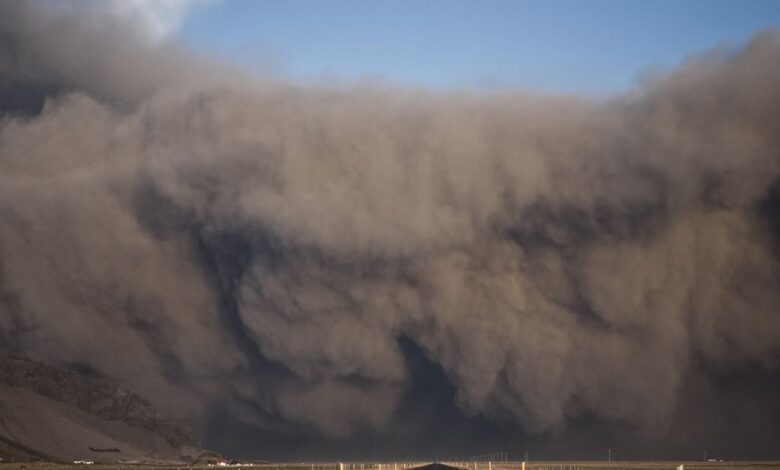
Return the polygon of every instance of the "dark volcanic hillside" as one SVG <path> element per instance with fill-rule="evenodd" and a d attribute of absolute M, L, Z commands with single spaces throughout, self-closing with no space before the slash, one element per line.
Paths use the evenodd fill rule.
<path fill-rule="evenodd" d="M 154 461 L 184 460 L 196 454 L 199 446 L 198 439 L 192 431 L 176 423 L 166 420 L 143 398 L 132 392 L 125 390 L 108 380 L 91 378 L 77 372 L 14 356 L 1 356 L 0 361 L 0 439 L 3 443 L 0 452 L 19 458 L 39 457 L 55 459 L 88 459 L 102 461 L 131 460 Z"/>

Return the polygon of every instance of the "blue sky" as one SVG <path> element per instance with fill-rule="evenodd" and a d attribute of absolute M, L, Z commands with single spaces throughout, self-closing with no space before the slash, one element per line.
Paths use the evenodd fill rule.
<path fill-rule="evenodd" d="M 671 68 L 689 54 L 719 45 L 734 46 L 744 43 L 755 32 L 768 27 L 780 27 L 780 0 L 687 1 L 653 0 L 544 1 L 372 0 L 357 1 L 321 0 L 223 0 L 197 7 L 187 18 L 179 34 L 196 48 L 220 55 L 261 73 L 270 72 L 304 80 L 380 77 L 393 81 L 410 82 L 438 88 L 463 87 L 524 87 L 559 92 L 609 93 L 629 88 L 644 73 Z"/>

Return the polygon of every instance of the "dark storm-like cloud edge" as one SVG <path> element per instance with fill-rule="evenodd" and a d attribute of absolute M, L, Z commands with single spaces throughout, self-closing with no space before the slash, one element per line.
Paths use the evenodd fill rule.
<path fill-rule="evenodd" d="M 558 432 L 582 414 L 631 425 L 650 435 L 667 431 L 688 377 L 752 367 L 775 372 L 780 334 L 777 246 L 780 97 L 780 39 L 775 31 L 763 33 L 739 50 L 697 55 L 668 76 L 630 93 L 600 101 L 522 93 L 435 92 L 382 85 L 331 88 L 256 80 L 168 43 L 152 47 L 133 38 L 123 24 L 84 22 L 84 7 L 60 10 L 7 1 L 0 16 L 0 169 L 0 336 L 7 347 L 53 362 L 81 364 L 129 385 L 179 415 L 201 421 L 213 402 L 259 428 L 345 437 L 365 428 L 380 431 L 396 427 L 412 375 L 401 342 L 411 341 L 449 380 L 459 412 L 517 424 L 529 432 Z"/>

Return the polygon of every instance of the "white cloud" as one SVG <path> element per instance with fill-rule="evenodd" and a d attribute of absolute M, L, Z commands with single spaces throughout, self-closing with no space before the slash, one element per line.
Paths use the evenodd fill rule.
<path fill-rule="evenodd" d="M 176 31 L 181 25 L 187 13 L 193 6 L 210 2 L 212 0 L 110 0 L 108 9 L 114 15 L 137 26 L 143 36 L 153 42 L 158 42 Z"/>

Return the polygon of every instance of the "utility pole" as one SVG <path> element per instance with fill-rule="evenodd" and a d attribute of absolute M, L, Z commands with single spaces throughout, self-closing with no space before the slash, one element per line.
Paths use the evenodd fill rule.
<path fill-rule="evenodd" d="M 608 461 L 611 462 L 611 448 L 608 448 Z"/>

